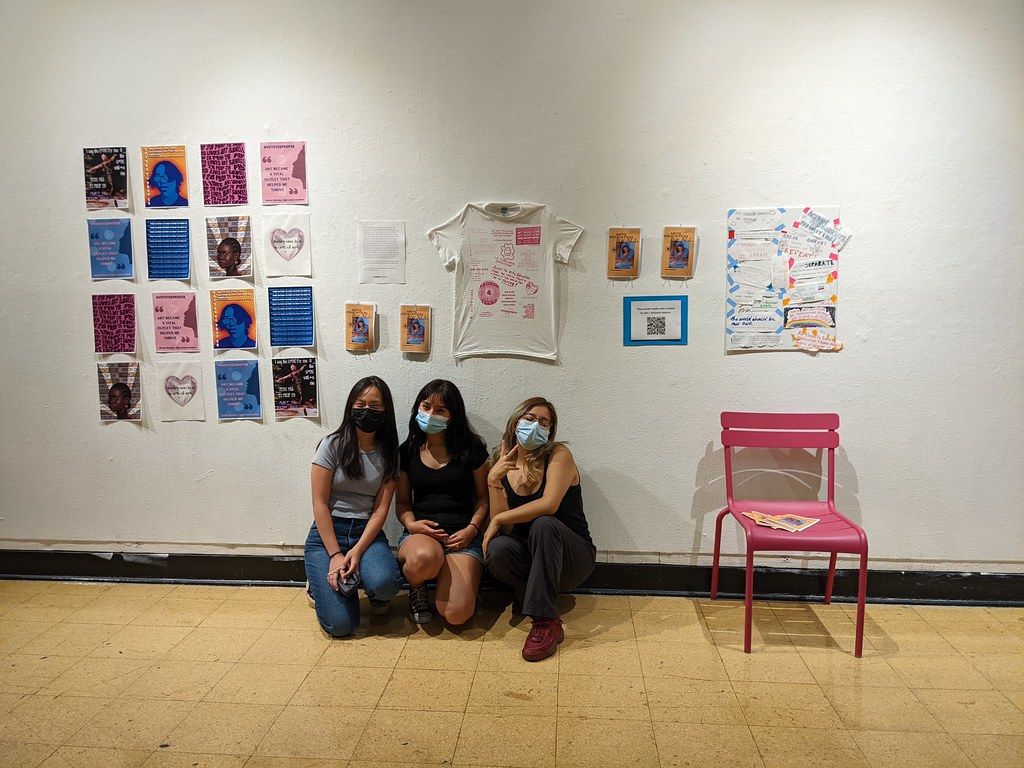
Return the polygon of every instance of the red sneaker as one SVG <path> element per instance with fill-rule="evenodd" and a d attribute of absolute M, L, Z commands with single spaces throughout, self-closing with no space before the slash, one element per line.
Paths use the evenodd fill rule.
<path fill-rule="evenodd" d="M 539 661 L 548 657 L 555 653 L 558 645 L 564 640 L 564 633 L 560 616 L 553 619 L 546 619 L 536 618 L 532 619 L 532 627 L 523 647 L 522 656 L 527 661 Z"/>

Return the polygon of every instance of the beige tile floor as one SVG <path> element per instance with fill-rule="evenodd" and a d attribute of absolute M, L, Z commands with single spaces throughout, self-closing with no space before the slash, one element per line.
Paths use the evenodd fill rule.
<path fill-rule="evenodd" d="M 501 596 L 485 594 L 473 623 L 459 632 L 408 622 L 404 596 L 395 601 L 390 618 L 365 623 L 354 638 L 334 641 L 320 633 L 301 589 L 0 581 L 0 766 L 351 766 L 423 765 L 508 766 L 876 766 L 1024 766 L 1024 609 L 869 605 L 864 658 L 853 658 L 853 606 L 757 603 L 754 654 L 742 654 L 742 603 L 678 598 L 565 596 L 566 639 L 554 658 L 528 665 L 517 655 L 530 624 L 513 616 Z"/>

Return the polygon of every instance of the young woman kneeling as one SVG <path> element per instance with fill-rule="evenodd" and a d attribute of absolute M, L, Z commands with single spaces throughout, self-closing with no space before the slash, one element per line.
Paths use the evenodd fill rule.
<path fill-rule="evenodd" d="M 558 593 L 578 587 L 593 571 L 596 553 L 583 510 L 579 473 L 569 448 L 554 440 L 557 430 L 557 416 L 554 406 L 544 398 L 534 397 L 520 404 L 507 422 L 501 445 L 495 455 L 488 476 L 490 519 L 483 543 L 487 564 L 496 579 L 512 586 L 523 614 L 532 617 L 533 624 L 522 651 L 523 659 L 538 661 L 553 654 L 564 637 L 558 606 Z"/>

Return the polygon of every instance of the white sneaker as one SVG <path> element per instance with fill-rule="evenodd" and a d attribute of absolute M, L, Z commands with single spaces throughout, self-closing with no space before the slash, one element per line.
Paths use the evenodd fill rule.
<path fill-rule="evenodd" d="M 315 609 L 315 602 L 311 594 L 309 587 L 309 583 L 307 580 L 305 588 L 306 590 L 307 601 L 310 607 Z"/>

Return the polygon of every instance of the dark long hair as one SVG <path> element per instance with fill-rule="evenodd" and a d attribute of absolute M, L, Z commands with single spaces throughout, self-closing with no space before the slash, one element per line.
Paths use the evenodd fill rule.
<path fill-rule="evenodd" d="M 461 393 L 454 383 L 441 379 L 436 379 L 425 385 L 418 394 L 412 406 L 408 429 L 408 436 L 400 448 L 402 454 L 407 460 L 416 454 L 426 441 L 426 436 L 420 429 L 417 423 L 417 415 L 420 403 L 434 395 L 440 395 L 450 414 L 447 428 L 444 432 L 446 449 L 452 460 L 464 467 L 472 454 L 486 453 L 486 445 L 470 425 Z"/>
<path fill-rule="evenodd" d="M 385 421 L 376 433 L 376 444 L 383 461 L 383 482 L 387 482 L 397 477 L 399 471 L 397 430 L 392 395 L 386 383 L 378 376 L 368 376 L 357 381 L 349 393 L 345 407 L 343 420 L 339 428 L 325 439 L 331 439 L 337 436 L 338 446 L 339 466 L 348 478 L 361 479 L 364 475 L 360 456 L 355 424 L 350 418 L 354 403 L 365 390 L 374 386 L 379 390 L 384 405 Z"/>

